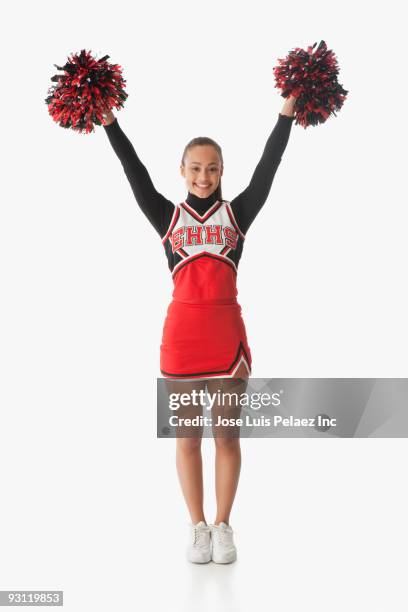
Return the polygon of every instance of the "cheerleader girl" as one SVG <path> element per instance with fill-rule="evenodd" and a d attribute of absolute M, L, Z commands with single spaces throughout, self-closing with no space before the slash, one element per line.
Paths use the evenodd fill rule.
<path fill-rule="evenodd" d="M 188 197 L 177 206 L 156 190 L 147 170 L 111 111 L 104 116 L 104 129 L 130 184 L 139 207 L 160 236 L 174 283 L 172 298 L 167 310 L 160 349 L 160 369 L 170 392 L 183 392 L 207 388 L 209 394 L 219 390 L 241 393 L 245 390 L 252 362 L 240 305 L 237 301 L 236 274 L 247 231 L 267 198 L 275 175 L 288 141 L 294 117 L 295 97 L 287 98 L 266 143 L 260 160 L 246 189 L 230 201 L 223 199 L 221 185 L 224 164 L 221 147 L 209 137 L 194 138 L 185 146 L 180 165 L 180 172 L 186 183 Z M 214 522 L 208 526 L 204 512 L 201 448 L 202 428 L 198 427 L 187 435 L 178 432 L 176 443 L 176 464 L 181 487 L 191 519 L 190 532 L 191 539 L 187 551 L 187 560 L 197 563 L 229 563 L 235 561 L 237 554 L 229 519 L 239 479 L 241 460 L 239 435 L 214 435 L 216 451 L 216 490 L 217 512 Z M 213 421 L 221 414 L 225 415 L 225 406 L 215 405 L 212 412 Z M 238 414 L 237 406 L 229 409 L 229 414 Z"/>

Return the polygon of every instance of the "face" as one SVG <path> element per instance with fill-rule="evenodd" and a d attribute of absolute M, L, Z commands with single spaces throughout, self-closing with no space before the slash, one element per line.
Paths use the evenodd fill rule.
<path fill-rule="evenodd" d="M 190 148 L 187 152 L 184 160 L 184 164 L 180 168 L 181 174 L 186 180 L 186 184 L 189 191 L 198 197 L 203 198 L 209 197 L 218 187 L 223 171 L 220 158 L 215 148 L 211 145 L 200 145 Z"/>

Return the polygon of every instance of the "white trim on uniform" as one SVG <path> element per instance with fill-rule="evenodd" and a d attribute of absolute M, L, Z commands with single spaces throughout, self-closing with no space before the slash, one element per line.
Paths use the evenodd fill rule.
<path fill-rule="evenodd" d="M 245 235 L 240 229 L 235 217 L 234 213 L 233 213 L 231 205 L 229 201 L 226 202 L 226 207 L 227 207 L 231 215 L 233 221 L 236 227 L 236 228 L 240 235 L 242 239 L 245 239 Z"/>
<path fill-rule="evenodd" d="M 176 215 L 179 209 L 179 204 L 178 204 L 174 206 L 174 210 L 170 223 L 166 232 L 163 238 L 161 240 L 163 245 L 171 232 L 175 218 Z"/>
<path fill-rule="evenodd" d="M 174 275 L 177 270 L 182 264 L 184 265 L 188 260 L 204 256 L 208 256 L 221 259 L 226 261 L 228 265 L 232 265 L 237 273 L 237 268 L 234 261 L 224 255 L 221 255 L 217 253 L 213 253 L 208 251 L 199 251 L 201 252 L 190 255 L 179 262 L 174 266 L 172 273 Z"/>
<path fill-rule="evenodd" d="M 161 378 L 168 380 L 178 380 L 184 382 L 199 381 L 203 381 L 209 379 L 230 378 L 234 378 L 234 376 L 241 364 L 244 364 L 247 370 L 248 376 L 251 376 L 251 371 L 247 362 L 243 354 L 239 361 L 231 374 L 222 374 L 202 376 L 194 378 L 186 378 L 180 377 L 164 376 L 161 372 Z"/>
<path fill-rule="evenodd" d="M 202 221 L 208 216 L 210 211 L 220 204 L 220 200 L 218 200 L 212 205 L 211 205 L 203 215 L 201 215 L 185 201 L 183 202 L 183 206 L 185 206 L 193 217 L 195 217 L 194 216 L 198 218 Z"/>

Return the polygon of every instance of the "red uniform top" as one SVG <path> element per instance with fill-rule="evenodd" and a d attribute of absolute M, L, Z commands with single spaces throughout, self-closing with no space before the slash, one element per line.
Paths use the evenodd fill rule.
<path fill-rule="evenodd" d="M 162 240 L 166 250 L 171 252 L 176 261 L 172 271 L 174 284 L 173 299 L 187 303 L 236 303 L 237 293 L 236 281 L 237 269 L 237 256 L 241 253 L 244 236 L 237 224 L 229 202 L 222 200 L 214 203 L 204 215 L 199 215 L 186 201 L 176 206 L 169 228 Z"/>

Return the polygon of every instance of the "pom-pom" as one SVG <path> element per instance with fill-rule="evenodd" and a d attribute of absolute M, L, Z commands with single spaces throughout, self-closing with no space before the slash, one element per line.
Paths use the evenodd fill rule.
<path fill-rule="evenodd" d="M 45 101 L 50 115 L 61 127 L 70 128 L 81 133 L 94 132 L 94 125 L 103 125 L 103 116 L 113 108 L 120 109 L 129 95 L 124 90 L 126 81 L 123 79 L 121 66 L 107 62 L 108 54 L 98 60 L 92 56 L 90 51 L 83 50 L 78 54 L 71 54 L 65 65 L 61 67 L 54 64 L 57 70 L 63 70 L 64 74 L 56 74 L 50 79 L 57 84 L 50 87 Z"/>
<path fill-rule="evenodd" d="M 327 49 L 326 43 L 322 40 L 314 53 L 313 50 L 317 43 L 304 49 L 298 48 L 291 50 L 285 59 L 278 59 L 279 65 L 274 67 L 273 70 L 276 82 L 275 86 L 283 91 L 281 95 L 286 98 L 291 95 L 297 98 L 294 107 L 295 117 L 295 123 L 300 124 L 305 128 L 310 125 L 316 125 L 320 123 L 324 123 L 331 114 L 336 115 L 335 111 L 340 110 L 348 93 L 337 81 L 339 70 L 336 57 L 333 51 Z"/>

